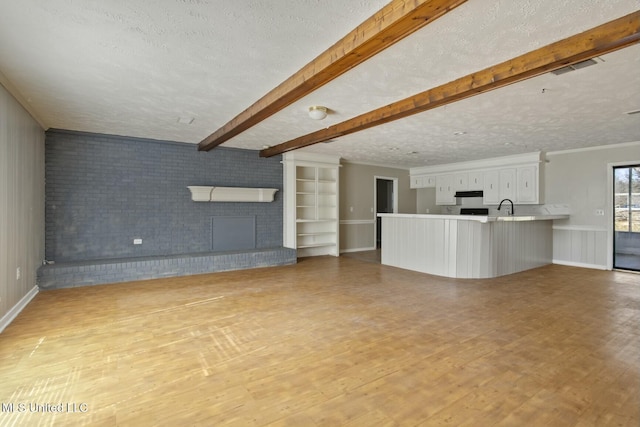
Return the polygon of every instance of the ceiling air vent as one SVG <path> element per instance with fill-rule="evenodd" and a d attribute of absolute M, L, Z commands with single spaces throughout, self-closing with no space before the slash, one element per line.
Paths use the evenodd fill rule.
<path fill-rule="evenodd" d="M 592 65 L 596 65 L 597 63 L 598 62 L 592 59 L 588 59 L 588 60 L 583 61 L 564 67 L 558 69 L 550 72 L 556 75 L 560 75 L 569 72 L 584 68 Z"/>

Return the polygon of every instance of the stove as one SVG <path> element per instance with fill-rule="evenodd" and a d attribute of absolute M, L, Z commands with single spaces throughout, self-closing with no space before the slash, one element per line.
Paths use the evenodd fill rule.
<path fill-rule="evenodd" d="M 489 212 L 489 208 L 461 208 L 460 211 L 460 215 L 480 215 L 487 216 Z"/>

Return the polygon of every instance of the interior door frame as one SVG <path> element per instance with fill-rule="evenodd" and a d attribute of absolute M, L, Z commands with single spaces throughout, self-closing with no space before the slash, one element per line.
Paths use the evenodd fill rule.
<path fill-rule="evenodd" d="M 632 161 L 614 162 L 607 164 L 607 199 L 605 213 L 607 224 L 607 270 L 613 270 L 614 254 L 614 214 L 615 216 L 614 207 L 614 193 L 613 189 L 614 175 L 614 168 L 621 167 L 631 167 L 640 164 L 640 159 Z"/>
<path fill-rule="evenodd" d="M 375 175 L 373 182 L 373 247 L 377 249 L 377 183 L 378 179 L 385 180 L 393 182 L 393 213 L 398 213 L 398 184 L 399 178 L 395 177 L 390 177 Z"/>

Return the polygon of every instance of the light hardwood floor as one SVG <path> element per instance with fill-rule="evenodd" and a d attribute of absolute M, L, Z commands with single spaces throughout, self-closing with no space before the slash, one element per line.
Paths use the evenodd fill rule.
<path fill-rule="evenodd" d="M 287 426 L 637 426 L 640 421 L 640 275 L 551 266 L 490 280 L 461 280 L 440 278 L 345 257 L 320 257 L 290 266 L 41 292 L 0 336 L 0 425 L 183 426 L 196 425 Z M 29 404 L 76 404 L 76 413 L 31 412 Z"/>

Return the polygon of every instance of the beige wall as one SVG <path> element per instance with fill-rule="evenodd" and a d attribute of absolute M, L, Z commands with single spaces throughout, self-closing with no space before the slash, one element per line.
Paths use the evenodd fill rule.
<path fill-rule="evenodd" d="M 597 209 L 609 210 L 607 197 L 609 168 L 607 164 L 625 162 L 640 163 L 640 142 L 633 144 L 625 144 L 582 151 L 549 153 L 546 155 L 548 162 L 545 167 L 545 204 L 569 204 L 571 218 L 566 221 L 566 225 L 606 228 L 610 226 L 607 217 L 594 215 Z"/>
<path fill-rule="evenodd" d="M 613 212 L 610 191 L 611 164 L 640 164 L 640 142 L 629 144 L 623 144 L 578 151 L 547 153 L 548 162 L 545 167 L 545 201 L 546 205 L 561 204 L 568 204 L 570 213 L 570 220 L 554 221 L 553 244 L 553 263 L 605 269 L 611 267 L 612 253 L 612 216 Z M 596 215 L 596 210 L 603 210 L 606 215 Z"/>
<path fill-rule="evenodd" d="M 370 249 L 375 246 L 374 240 L 375 214 L 371 211 L 374 207 L 374 177 L 398 178 L 398 213 L 416 213 L 416 191 L 409 188 L 409 170 L 348 163 L 343 163 L 340 169 L 340 251 L 348 251 Z"/>
<path fill-rule="evenodd" d="M 423 214 L 438 214 L 442 213 L 442 206 L 436 205 L 436 191 L 435 187 L 431 188 L 424 188 L 416 189 L 416 213 Z"/>
<path fill-rule="evenodd" d="M 44 131 L 4 87 L 0 84 L 0 319 L 5 320 L 14 313 L 16 304 L 36 287 L 36 273 L 44 257 Z M 20 268 L 20 279 L 16 277 L 16 269 Z"/>

